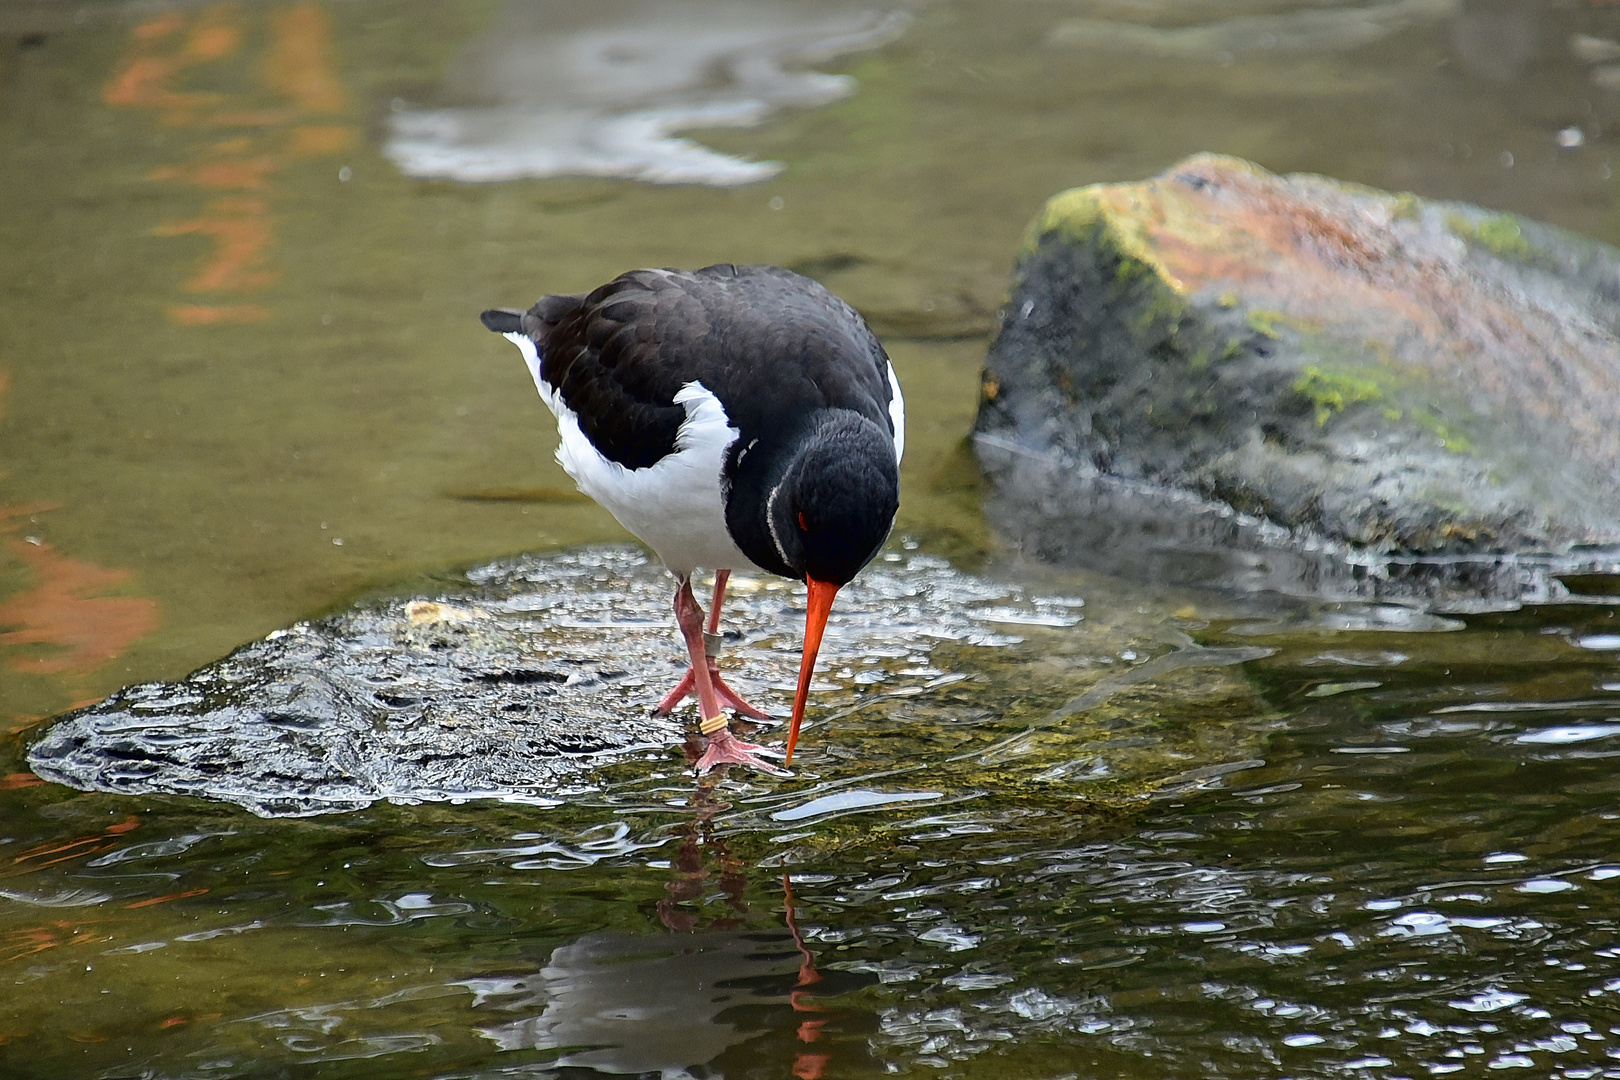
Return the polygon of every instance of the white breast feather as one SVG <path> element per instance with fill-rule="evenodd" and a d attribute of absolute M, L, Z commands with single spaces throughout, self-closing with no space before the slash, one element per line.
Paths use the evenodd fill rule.
<path fill-rule="evenodd" d="M 699 382 L 686 383 L 672 400 L 684 408 L 687 416 L 677 431 L 675 451 L 651 466 L 633 470 L 605 458 L 586 438 L 574 413 L 541 376 L 541 362 L 533 341 L 521 333 L 504 335 L 520 348 L 541 397 L 557 419 L 561 440 L 556 459 L 582 492 L 606 508 L 626 529 L 653 548 L 665 565 L 677 575 L 687 575 L 700 566 L 711 569 L 753 567 L 753 563 L 737 548 L 726 529 L 720 479 L 725 452 L 738 436 L 718 399 Z"/>
<path fill-rule="evenodd" d="M 903 459 L 905 422 L 903 398 L 896 374 L 891 362 L 886 368 L 891 391 L 891 401 L 889 405 L 889 413 L 893 425 L 896 460 L 897 464 Z"/>

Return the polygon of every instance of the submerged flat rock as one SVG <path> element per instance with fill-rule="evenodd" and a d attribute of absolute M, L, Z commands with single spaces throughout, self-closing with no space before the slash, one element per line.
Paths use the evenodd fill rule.
<path fill-rule="evenodd" d="M 112 793 L 192 795 L 231 802 L 264 816 L 298 816 L 357 809 L 379 800 L 407 803 L 495 798 L 544 806 L 637 785 L 692 790 L 685 741 L 692 705 L 658 719 L 649 710 L 685 668 L 668 613 L 672 579 L 638 550 L 607 548 L 512 560 L 472 571 L 463 588 L 433 597 L 379 601 L 270 634 L 177 682 L 136 685 L 57 721 L 29 748 L 28 763 L 42 778 L 78 788 Z M 1066 798 L 1130 797 L 1168 783 L 1203 783 L 1208 767 L 1250 758 L 1261 707 L 1240 674 L 1213 675 L 1269 650 L 1206 648 L 1119 603 L 1102 619 L 1086 618 L 1082 598 L 1038 595 L 1019 585 L 968 575 L 929 555 L 891 553 L 841 592 L 827 635 L 792 781 L 733 771 L 729 780 L 754 793 L 752 814 L 796 824 L 904 803 L 956 802 L 991 783 L 1025 785 Z M 756 703 L 785 714 L 794 688 L 803 623 L 802 586 L 735 576 L 725 609 L 727 680 Z M 758 733 L 766 744 L 782 742 L 784 724 Z"/>
<path fill-rule="evenodd" d="M 987 367 L 975 441 L 998 500 L 995 516 L 1009 536 L 1041 555 L 1176 580 L 1368 598 L 1410 598 L 1452 605 L 1557 596 L 1559 572 L 1613 572 L 1620 564 L 1620 283 L 1620 251 L 1520 217 L 1300 175 L 1276 176 L 1241 160 L 1201 154 L 1146 182 L 1090 186 L 1056 195 L 1031 227 Z"/>

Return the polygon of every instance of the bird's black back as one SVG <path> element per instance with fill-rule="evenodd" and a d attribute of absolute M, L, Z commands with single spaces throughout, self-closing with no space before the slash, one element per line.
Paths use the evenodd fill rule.
<path fill-rule="evenodd" d="M 632 469 L 648 467 L 672 452 L 685 409 L 672 400 L 683 385 L 696 380 L 716 396 L 739 433 L 738 449 L 791 436 L 793 427 L 820 409 L 844 409 L 861 414 L 892 435 L 888 357 L 861 317 L 817 282 L 779 267 L 720 264 L 694 271 L 634 270 L 582 296 L 547 296 L 520 317 L 520 326 L 536 343 L 542 358 L 542 377 L 576 416 L 582 431 L 604 457 Z"/>

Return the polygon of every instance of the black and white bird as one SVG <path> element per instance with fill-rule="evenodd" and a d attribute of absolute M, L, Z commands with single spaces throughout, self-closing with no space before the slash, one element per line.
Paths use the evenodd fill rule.
<path fill-rule="evenodd" d="M 727 687 L 718 672 L 719 615 L 729 573 L 747 566 L 807 583 L 807 623 L 785 757 L 791 762 L 819 645 L 835 595 L 877 554 L 891 530 L 898 506 L 905 419 L 901 391 L 888 356 L 859 314 L 816 282 L 780 267 L 719 265 L 692 271 L 645 269 L 626 273 L 585 295 L 547 295 L 527 310 L 485 310 L 482 323 L 519 346 L 541 397 L 557 419 L 562 441 L 556 458 L 580 489 L 654 550 L 677 580 L 674 611 L 692 666 L 656 710 L 664 714 L 695 693 L 708 743 L 697 770 L 731 762 L 779 772 L 756 755 L 765 749 L 738 739 L 729 731 L 722 706 L 750 717 L 767 718 Z M 716 573 L 708 624 L 689 583 L 698 566 Z"/>

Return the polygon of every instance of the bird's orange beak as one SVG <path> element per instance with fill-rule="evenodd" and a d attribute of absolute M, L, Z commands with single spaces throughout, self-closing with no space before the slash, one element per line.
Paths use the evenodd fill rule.
<path fill-rule="evenodd" d="M 793 708 L 784 764 L 791 762 L 806 704 L 808 692 L 819 648 L 830 611 L 839 586 L 807 577 L 808 595 L 806 628 L 798 683 Z"/>

